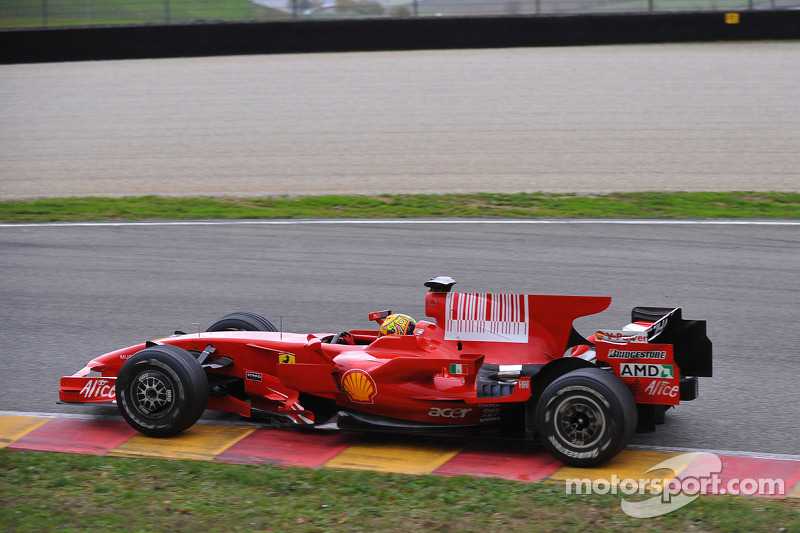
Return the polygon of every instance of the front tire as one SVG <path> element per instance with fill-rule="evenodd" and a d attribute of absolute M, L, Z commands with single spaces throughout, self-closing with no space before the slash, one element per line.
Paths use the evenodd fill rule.
<path fill-rule="evenodd" d="M 118 375 L 116 385 L 116 401 L 123 417 L 135 430 L 152 437 L 167 437 L 175 435 L 187 429 L 197 421 L 204 411 L 208 400 L 209 387 L 205 372 L 195 358 L 185 350 L 171 345 L 155 345 L 136 353 L 123 365 Z"/>
<path fill-rule="evenodd" d="M 632 394 L 622 381 L 608 371 L 598 368 L 585 368 L 570 372 L 554 380 L 544 391 L 535 408 L 536 427 L 544 446 L 554 456 L 568 465 L 582 467 L 598 465 L 617 455 L 627 445 L 635 430 L 637 422 L 637 410 Z"/>
<path fill-rule="evenodd" d="M 237 312 L 226 315 L 207 328 L 207 332 L 240 331 L 255 331 L 276 332 L 277 330 L 271 322 L 262 316 L 255 313 L 245 312 Z"/>

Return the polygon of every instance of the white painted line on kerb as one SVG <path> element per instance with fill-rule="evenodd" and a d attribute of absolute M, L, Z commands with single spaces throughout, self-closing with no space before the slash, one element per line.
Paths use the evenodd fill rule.
<path fill-rule="evenodd" d="M 779 220 L 685 219 L 674 220 L 670 219 L 500 219 L 318 219 L 293 219 L 289 220 L 201 220 L 179 221 L 111 222 L 51 222 L 29 223 L 8 223 L 0 224 L 0 228 L 76 227 L 127 227 L 198 226 L 247 226 L 270 225 L 413 225 L 417 224 L 432 225 L 574 225 L 578 224 L 593 225 L 650 225 L 673 226 L 708 225 L 727 226 L 800 226 L 800 220 Z"/>
<path fill-rule="evenodd" d="M 800 455 L 784 454 L 760 452 L 708 449 L 684 447 L 677 447 L 650 445 L 637 445 L 629 444 L 626 449 L 633 450 L 646 450 L 681 453 L 707 453 L 717 455 L 745 457 L 759 459 L 783 460 L 800 461 Z"/>

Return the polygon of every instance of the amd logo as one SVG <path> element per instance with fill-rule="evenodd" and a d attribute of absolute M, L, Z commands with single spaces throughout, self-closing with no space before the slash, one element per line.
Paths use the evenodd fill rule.
<path fill-rule="evenodd" d="M 620 377 L 644 377 L 649 378 L 674 379 L 674 372 L 673 365 L 647 364 L 624 363 L 620 365 Z"/>

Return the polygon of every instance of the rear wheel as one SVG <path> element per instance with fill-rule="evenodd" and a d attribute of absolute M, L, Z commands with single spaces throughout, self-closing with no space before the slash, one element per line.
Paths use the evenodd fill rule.
<path fill-rule="evenodd" d="M 554 380 L 543 392 L 535 408 L 536 427 L 544 446 L 558 459 L 571 466 L 593 466 L 604 462 L 616 455 L 627 445 L 635 430 L 637 421 L 637 409 L 631 392 L 615 375 L 599 368 L 585 368 L 570 372 Z"/>
<path fill-rule="evenodd" d="M 226 315 L 207 328 L 207 332 L 240 331 L 255 331 L 276 332 L 277 330 L 271 322 L 262 316 L 255 313 L 245 312 L 237 312 Z"/>
<path fill-rule="evenodd" d="M 208 382 L 202 367 L 190 353 L 178 347 L 167 345 L 150 346 L 133 355 L 122 367 L 118 375 L 116 385 L 116 399 L 121 414 L 132 427 L 143 434 L 154 437 L 166 437 L 176 435 L 193 425 L 204 412 L 208 398 Z"/>

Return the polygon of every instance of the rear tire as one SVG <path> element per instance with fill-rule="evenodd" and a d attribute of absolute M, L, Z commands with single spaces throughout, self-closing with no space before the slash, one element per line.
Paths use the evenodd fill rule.
<path fill-rule="evenodd" d="M 535 408 L 536 427 L 544 446 L 554 456 L 568 465 L 581 467 L 598 465 L 617 455 L 629 442 L 637 426 L 637 409 L 632 395 L 626 385 L 613 374 L 600 368 L 584 368 L 567 373 L 553 381 L 543 392 Z"/>
<path fill-rule="evenodd" d="M 240 331 L 255 331 L 276 332 L 277 330 L 271 322 L 262 316 L 255 313 L 243 312 L 237 312 L 226 315 L 207 328 L 207 332 Z"/>
<path fill-rule="evenodd" d="M 118 375 L 116 385 L 116 401 L 123 417 L 135 430 L 152 437 L 167 437 L 175 435 L 187 429 L 197 421 L 204 411 L 208 400 L 209 387 L 205 372 L 195 358 L 185 350 L 171 345 L 155 345 L 136 353 L 123 365 Z"/>

